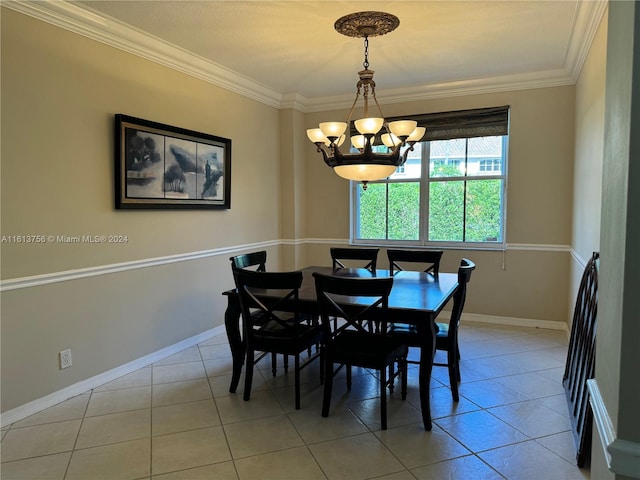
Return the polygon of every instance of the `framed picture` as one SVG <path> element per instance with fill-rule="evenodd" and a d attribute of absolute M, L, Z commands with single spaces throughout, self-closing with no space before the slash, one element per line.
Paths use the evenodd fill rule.
<path fill-rule="evenodd" d="M 231 194 L 231 140 L 225 138 L 166 125 L 121 114 L 115 114 L 115 205 L 117 209 L 229 209 Z"/>

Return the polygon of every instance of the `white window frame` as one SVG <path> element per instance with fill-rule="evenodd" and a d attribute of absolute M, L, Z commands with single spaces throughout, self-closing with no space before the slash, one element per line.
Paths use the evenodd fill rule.
<path fill-rule="evenodd" d="M 506 246 L 506 220 L 508 172 L 508 135 L 504 135 L 502 145 L 502 174 L 496 175 L 485 172 L 471 176 L 447 177 L 429 177 L 429 152 L 430 142 L 423 142 L 414 146 L 417 148 L 419 144 L 422 149 L 421 174 L 420 178 L 390 178 L 369 183 L 397 183 L 420 182 L 420 207 L 419 240 L 362 239 L 356 238 L 358 217 L 357 213 L 357 198 L 362 185 L 358 182 L 350 182 L 350 243 L 354 245 L 373 245 L 395 247 L 402 247 L 400 246 L 474 250 L 504 250 Z M 500 219 L 501 230 L 500 235 L 500 241 L 493 242 L 439 241 L 428 241 L 429 223 L 429 215 L 428 204 L 430 184 L 434 182 L 449 181 L 473 181 L 477 179 L 482 180 L 499 179 L 503 180 Z"/>

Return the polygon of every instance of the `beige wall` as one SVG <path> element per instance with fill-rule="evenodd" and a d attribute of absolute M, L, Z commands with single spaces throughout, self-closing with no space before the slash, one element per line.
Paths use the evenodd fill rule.
<path fill-rule="evenodd" d="M 569 275 L 568 247 L 571 243 L 572 196 L 573 186 L 574 86 L 567 86 L 478 95 L 464 96 L 383 106 L 385 114 L 391 116 L 506 105 L 510 105 L 510 122 L 507 208 L 506 217 L 508 250 L 504 252 L 448 250 L 443 259 L 445 269 L 454 270 L 464 255 L 477 263 L 464 311 L 477 314 L 561 322 L 566 322 Z M 309 141 L 307 152 L 307 178 L 306 182 L 308 218 L 307 238 L 328 239 L 326 244 L 318 243 L 307 247 L 307 260 L 312 264 L 327 263 L 327 244 L 349 240 L 349 183 L 333 174 Z M 311 128 L 324 120 L 346 118 L 346 110 L 307 114 L 306 127 Z"/>
<path fill-rule="evenodd" d="M 600 251 L 600 223 L 602 184 L 602 167 L 604 151 L 604 120 L 605 98 L 607 17 L 605 13 L 584 63 L 576 85 L 575 142 L 574 182 L 573 195 L 572 248 L 575 254 L 572 260 L 571 286 L 568 303 L 570 319 L 574 308 L 576 295 L 585 265 L 594 251 Z"/>
<path fill-rule="evenodd" d="M 1 223 L 2 235 L 79 235 L 124 234 L 129 238 L 127 244 L 2 244 L 1 275 L 6 280 L 150 259 L 278 240 L 280 225 L 279 111 L 209 84 L 2 7 L 2 113 L 2 199 Z M 222 324 L 224 303 L 221 293 L 232 285 L 227 253 L 193 260 L 2 292 L 2 411 L 8 410 Z M 223 211 L 118 211 L 113 209 L 114 116 L 117 112 L 232 139 L 232 209 Z M 58 351 L 71 347 L 74 366 L 61 372 L 58 368 Z M 269 248 L 269 263 L 279 266 L 279 247 Z M 249 135 L 246 125 L 255 126 Z"/>

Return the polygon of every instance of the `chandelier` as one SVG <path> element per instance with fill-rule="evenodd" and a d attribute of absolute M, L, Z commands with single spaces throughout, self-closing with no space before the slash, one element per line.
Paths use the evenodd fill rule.
<path fill-rule="evenodd" d="M 364 38 L 364 69 L 358 72 L 359 78 L 357 85 L 356 97 L 349 112 L 346 122 L 321 122 L 317 128 L 307 130 L 307 136 L 317 147 L 317 151 L 322 154 L 326 164 L 334 169 L 336 174 L 348 180 L 362 182 L 364 191 L 367 187 L 367 182 L 385 178 L 393 174 L 398 166 L 403 165 L 410 150 L 424 136 L 425 127 L 417 127 L 417 121 L 408 120 L 386 121 L 375 93 L 374 71 L 369 69 L 368 52 L 368 37 L 383 35 L 397 29 L 400 20 L 395 16 L 384 12 L 366 11 L 346 15 L 335 22 L 334 27 L 337 32 L 346 36 Z M 354 125 L 359 134 L 351 137 L 351 143 L 356 152 L 344 153 L 339 150 L 346 138 L 345 133 L 350 126 L 350 121 L 361 93 L 364 103 L 362 118 L 354 121 Z M 384 128 L 385 133 L 378 138 L 388 148 L 385 154 L 374 149 L 378 133 Z M 370 95 L 379 113 L 378 117 L 369 116 L 369 105 Z"/>

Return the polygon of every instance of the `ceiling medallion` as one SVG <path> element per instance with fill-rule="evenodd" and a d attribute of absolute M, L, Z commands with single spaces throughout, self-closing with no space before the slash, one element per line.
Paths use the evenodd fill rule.
<path fill-rule="evenodd" d="M 368 36 L 370 37 L 383 35 L 396 29 L 399 25 L 399 19 L 395 16 L 389 13 L 373 11 L 366 11 L 350 14 L 342 17 L 335 22 L 334 27 L 336 31 L 346 36 L 355 37 L 363 37 Z"/>

